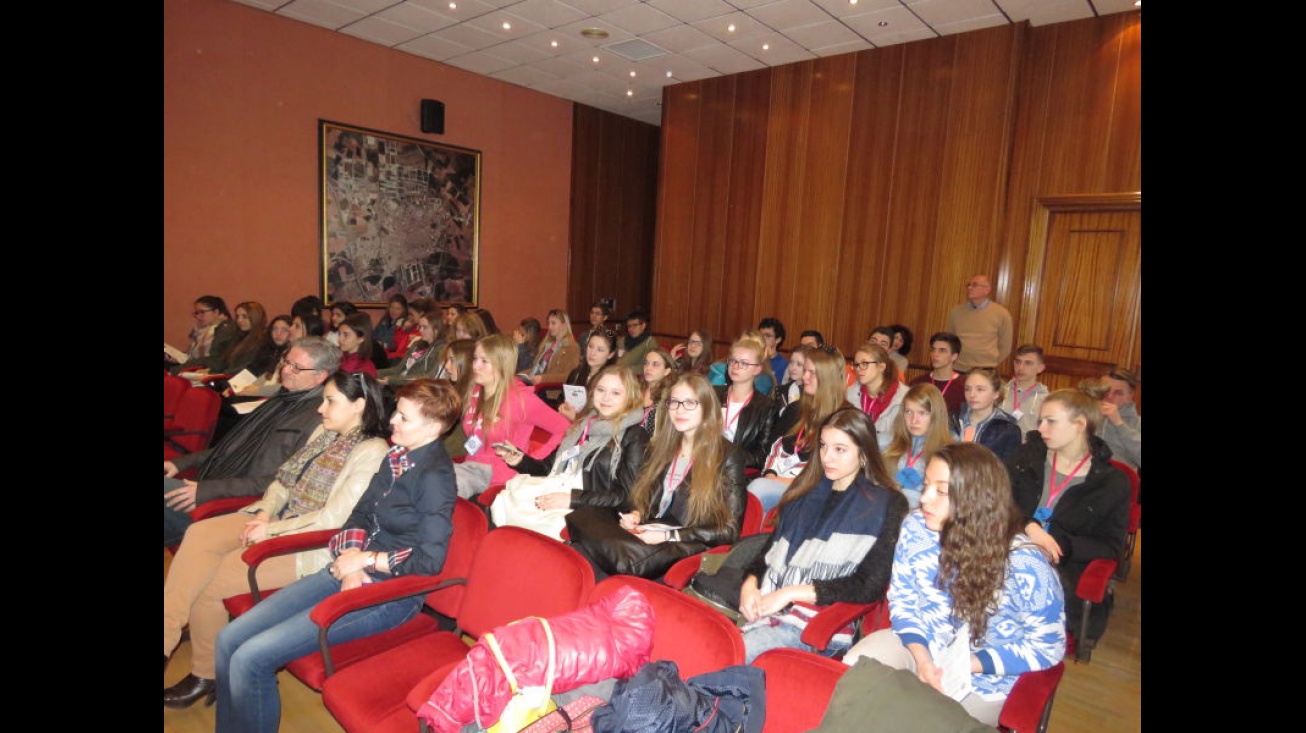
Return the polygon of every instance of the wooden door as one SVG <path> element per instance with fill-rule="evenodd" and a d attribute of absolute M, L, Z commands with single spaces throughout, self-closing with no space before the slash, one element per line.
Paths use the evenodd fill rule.
<path fill-rule="evenodd" d="M 1042 381 L 1052 389 L 1075 386 L 1084 377 L 1102 375 L 1118 364 L 1131 366 L 1141 376 L 1141 193 L 1038 198 L 1031 228 L 1019 341 L 1039 344 L 1045 350 L 1047 365 Z"/>

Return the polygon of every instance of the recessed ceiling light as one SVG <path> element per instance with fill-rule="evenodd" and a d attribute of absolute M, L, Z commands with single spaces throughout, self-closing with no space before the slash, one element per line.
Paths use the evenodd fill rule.
<path fill-rule="evenodd" d="M 448 6 L 450 10 L 456 10 L 457 8 L 457 3 L 455 2 L 449 2 Z"/>
<path fill-rule="evenodd" d="M 556 48 L 559 46 L 558 41 L 554 40 L 553 39 L 550 43 L 551 47 Z"/>
<path fill-rule="evenodd" d="M 765 51 L 769 50 L 770 46 L 769 47 L 769 43 L 764 43 L 762 46 L 762 50 Z"/>
<path fill-rule="evenodd" d="M 854 6 L 857 4 L 858 0 L 849 0 L 849 4 Z"/>
<path fill-rule="evenodd" d="M 609 37 L 609 32 L 603 29 L 595 27 L 581 29 L 579 32 L 582 37 L 599 40 L 605 39 Z"/>
<path fill-rule="evenodd" d="M 628 97 L 633 97 L 634 92 L 633 91 L 633 90 L 628 89 L 626 93 L 627 98 Z"/>
<path fill-rule="evenodd" d="M 637 73 L 634 69 L 629 72 L 630 77 L 634 78 L 635 76 L 636 78 Z"/>
<path fill-rule="evenodd" d="M 668 78 L 672 78 L 673 76 L 673 71 L 669 70 L 667 70 L 664 75 Z"/>
<path fill-rule="evenodd" d="M 728 25 L 727 30 L 732 33 L 736 31 L 736 25 L 732 23 Z"/>
<path fill-rule="evenodd" d="M 596 64 L 600 63 L 600 57 L 596 55 L 592 57 L 592 62 Z"/>

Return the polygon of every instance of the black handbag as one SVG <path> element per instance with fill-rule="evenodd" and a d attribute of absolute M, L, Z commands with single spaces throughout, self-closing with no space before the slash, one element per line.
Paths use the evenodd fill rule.
<path fill-rule="evenodd" d="M 748 569 L 761 554 L 770 537 L 770 533 L 760 533 L 739 539 L 725 555 L 704 555 L 702 568 L 693 577 L 683 592 L 699 599 L 712 606 L 739 624 L 743 624 L 743 616 L 738 612 L 740 590 Z M 719 557 L 724 558 L 718 562 L 714 560 Z"/>

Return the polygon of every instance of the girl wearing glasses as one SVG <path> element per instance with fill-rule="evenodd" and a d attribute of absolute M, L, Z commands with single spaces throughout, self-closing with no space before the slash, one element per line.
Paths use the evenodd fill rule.
<path fill-rule="evenodd" d="M 833 412 L 846 404 L 844 385 L 844 358 L 837 348 L 829 345 L 809 349 L 806 355 L 803 376 L 803 393 L 798 401 L 790 404 L 774 422 L 771 433 L 773 439 L 761 476 L 749 483 L 748 490 L 761 501 L 764 512 L 768 512 L 777 505 L 788 486 L 801 472 L 810 458 L 818 440 L 819 427 Z"/>
<path fill-rule="evenodd" d="M 670 352 L 677 360 L 677 370 L 683 374 L 693 373 L 707 375 L 712 363 L 712 337 L 706 329 L 697 329 L 691 332 L 686 342 L 673 346 Z"/>
<path fill-rule="evenodd" d="M 857 382 L 848 387 L 846 394 L 848 402 L 858 407 L 875 422 L 878 444 L 883 451 L 892 439 L 893 421 L 901 409 L 903 398 L 908 388 L 901 380 L 897 365 L 890 357 L 888 350 L 877 343 L 868 341 L 857 348 L 852 365 Z"/>
<path fill-rule="evenodd" d="M 205 369 L 211 372 L 221 372 L 225 366 L 224 355 L 240 338 L 240 334 L 223 299 L 217 296 L 205 295 L 195 301 L 192 313 L 195 323 L 190 335 L 190 340 L 186 361 L 179 365 L 165 353 L 164 360 L 173 364 L 172 372 L 195 369 Z"/>
<path fill-rule="evenodd" d="M 854 645 L 843 658 L 849 666 L 865 655 L 895 669 L 909 670 L 923 682 L 958 700 L 968 713 L 988 726 L 996 726 L 1002 706 L 1021 673 L 1049 668 L 1065 657 L 1064 595 L 1045 552 L 1023 532 L 1025 521 L 1012 501 L 1012 489 L 1002 463 L 989 450 L 974 444 L 957 443 L 942 447 L 929 461 L 921 507 L 906 517 L 896 545 L 888 594 L 891 627 L 871 634 Z M 955 691 L 951 684 L 954 677 L 964 685 Z"/>
<path fill-rule="evenodd" d="M 769 453 L 771 427 L 774 415 L 771 399 L 755 385 L 764 368 L 765 348 L 762 342 L 744 337 L 733 343 L 727 362 L 727 377 L 730 385 L 714 387 L 722 406 L 722 419 L 725 437 L 744 450 L 747 456 L 746 468 L 761 469 Z"/>
<path fill-rule="evenodd" d="M 680 375 L 672 385 L 668 398 L 658 406 L 658 430 L 653 434 L 648 457 L 622 510 L 583 506 L 566 517 L 572 545 L 592 562 L 598 575 L 629 574 L 656 580 L 676 561 L 718 545 L 733 543 L 737 538 L 745 507 L 744 452 L 724 438 L 720 406 L 711 385 L 699 374 Z"/>

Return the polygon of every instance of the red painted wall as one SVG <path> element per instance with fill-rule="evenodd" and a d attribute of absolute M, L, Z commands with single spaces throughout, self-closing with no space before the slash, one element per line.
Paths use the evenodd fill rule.
<path fill-rule="evenodd" d="M 262 301 L 270 315 L 287 311 L 296 298 L 321 291 L 317 122 L 318 118 L 480 150 L 482 154 L 479 304 L 491 310 L 501 328 L 566 305 L 571 153 L 572 103 L 226 0 L 164 0 L 164 339 L 184 348 L 194 299 L 203 294 L 220 295 L 232 307 L 244 300 Z M 420 133 L 420 99 L 441 99 L 446 105 L 445 135 Z"/>

